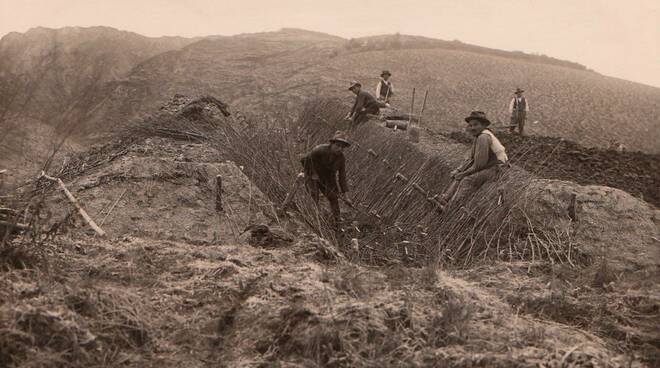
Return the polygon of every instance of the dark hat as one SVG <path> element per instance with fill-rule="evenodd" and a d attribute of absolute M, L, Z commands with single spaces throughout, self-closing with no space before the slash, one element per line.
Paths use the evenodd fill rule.
<path fill-rule="evenodd" d="M 392 75 L 388 70 L 384 70 L 382 71 L 380 76 L 382 77 L 386 75 L 392 76 L 390 75 Z"/>
<path fill-rule="evenodd" d="M 347 147 L 351 145 L 350 141 L 347 140 L 344 135 L 341 131 L 337 131 L 334 135 L 333 138 L 330 139 L 329 142 L 334 143 L 340 143 L 346 146 Z"/>
<path fill-rule="evenodd" d="M 357 86 L 361 87 L 362 86 L 360 82 L 353 80 L 352 82 L 351 80 L 350 87 L 349 86 L 348 90 L 352 90 L 353 88 Z"/>
<path fill-rule="evenodd" d="M 525 91 L 519 88 L 516 88 L 516 91 L 513 93 L 517 94 L 522 93 Z"/>
<path fill-rule="evenodd" d="M 487 126 L 491 124 L 491 123 L 487 118 L 485 113 L 481 111 L 472 111 L 470 115 L 464 119 L 467 123 L 471 120 L 477 120 L 481 122 Z"/>

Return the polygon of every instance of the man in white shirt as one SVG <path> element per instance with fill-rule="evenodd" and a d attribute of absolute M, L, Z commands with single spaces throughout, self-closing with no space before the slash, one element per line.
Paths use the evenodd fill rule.
<path fill-rule="evenodd" d="M 511 124 L 510 129 L 511 133 L 515 133 L 515 128 L 518 127 L 519 135 L 524 135 L 524 128 L 526 117 L 527 112 L 529 112 L 529 105 L 525 97 L 523 96 L 524 90 L 517 88 L 515 92 L 515 95 L 512 99 L 509 105 L 509 111 L 511 115 Z"/>
<path fill-rule="evenodd" d="M 381 74 L 381 78 L 378 83 L 376 89 L 376 98 L 380 101 L 385 103 L 389 103 L 389 99 L 393 94 L 393 85 L 389 80 L 391 73 L 387 70 L 383 70 Z"/>

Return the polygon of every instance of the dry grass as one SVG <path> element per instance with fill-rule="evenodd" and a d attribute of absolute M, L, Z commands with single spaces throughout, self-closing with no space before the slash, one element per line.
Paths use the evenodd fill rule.
<path fill-rule="evenodd" d="M 137 350 L 150 343 L 151 331 L 150 311 L 144 308 L 139 297 L 126 291 L 90 289 L 81 289 L 76 291 L 68 291 L 62 300 L 49 299 L 28 303 L 19 303 L 12 306 L 6 305 L 0 307 L 0 363 L 4 366 L 22 366 L 26 364 L 37 367 L 60 367 L 102 365 L 115 358 L 118 351 Z"/>

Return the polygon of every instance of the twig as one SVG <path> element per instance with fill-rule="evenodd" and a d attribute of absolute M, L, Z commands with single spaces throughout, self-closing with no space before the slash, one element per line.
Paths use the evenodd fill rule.
<path fill-rule="evenodd" d="M 118 198 L 113 204 L 102 220 L 100 224 L 101 227 L 104 223 L 106 219 L 113 210 L 118 203 L 122 198 L 126 192 L 128 188 L 125 188 L 124 190 Z"/>
<path fill-rule="evenodd" d="M 58 184 L 69 200 L 76 208 L 80 214 L 83 218 L 88 224 L 99 236 L 104 237 L 106 234 L 94 221 L 80 205 L 76 199 L 66 187 L 61 179 L 52 177 L 47 175 L 42 171 L 40 177 L 53 181 L 58 183 Z"/>

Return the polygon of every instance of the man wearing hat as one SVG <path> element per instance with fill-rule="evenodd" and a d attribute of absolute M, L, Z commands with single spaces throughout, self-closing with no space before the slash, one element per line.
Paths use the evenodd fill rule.
<path fill-rule="evenodd" d="M 389 80 L 391 73 L 387 70 L 383 70 L 380 77 L 380 80 L 377 85 L 376 90 L 376 95 L 378 100 L 384 103 L 389 103 L 389 99 L 393 94 L 393 85 Z"/>
<path fill-rule="evenodd" d="M 484 112 L 478 111 L 473 111 L 465 120 L 468 125 L 466 129 L 475 139 L 468 158 L 465 162 L 451 173 L 453 181 L 442 196 L 440 202 L 443 208 L 456 204 L 461 205 L 473 194 L 487 182 L 495 180 L 501 167 L 507 163 L 508 159 L 503 145 L 488 128 L 491 123 L 487 118 Z"/>
<path fill-rule="evenodd" d="M 330 203 L 333 217 L 332 225 L 338 230 L 340 218 L 339 196 L 343 196 L 348 190 L 346 178 L 345 161 L 343 150 L 351 145 L 339 130 L 329 141 L 329 143 L 319 145 L 314 148 L 301 159 L 307 189 L 317 205 L 319 200 L 319 193 L 323 193 Z M 350 200 L 345 198 L 345 201 L 350 204 Z M 339 180 L 339 186 L 336 184 Z"/>
<path fill-rule="evenodd" d="M 515 95 L 512 99 L 509 105 L 509 111 L 511 115 L 511 124 L 510 129 L 511 133 L 515 132 L 516 125 L 518 128 L 520 135 L 524 135 L 524 128 L 526 117 L 526 115 L 529 110 L 529 106 L 527 100 L 523 95 L 524 91 L 518 87 L 514 93 Z"/>
<path fill-rule="evenodd" d="M 376 99 L 370 94 L 362 89 L 362 84 L 356 81 L 352 81 L 349 90 L 353 92 L 356 96 L 356 100 L 350 113 L 346 117 L 347 120 L 352 120 L 353 127 L 357 126 L 368 119 L 367 114 L 378 115 L 380 110 L 379 107 L 380 105 Z"/>

